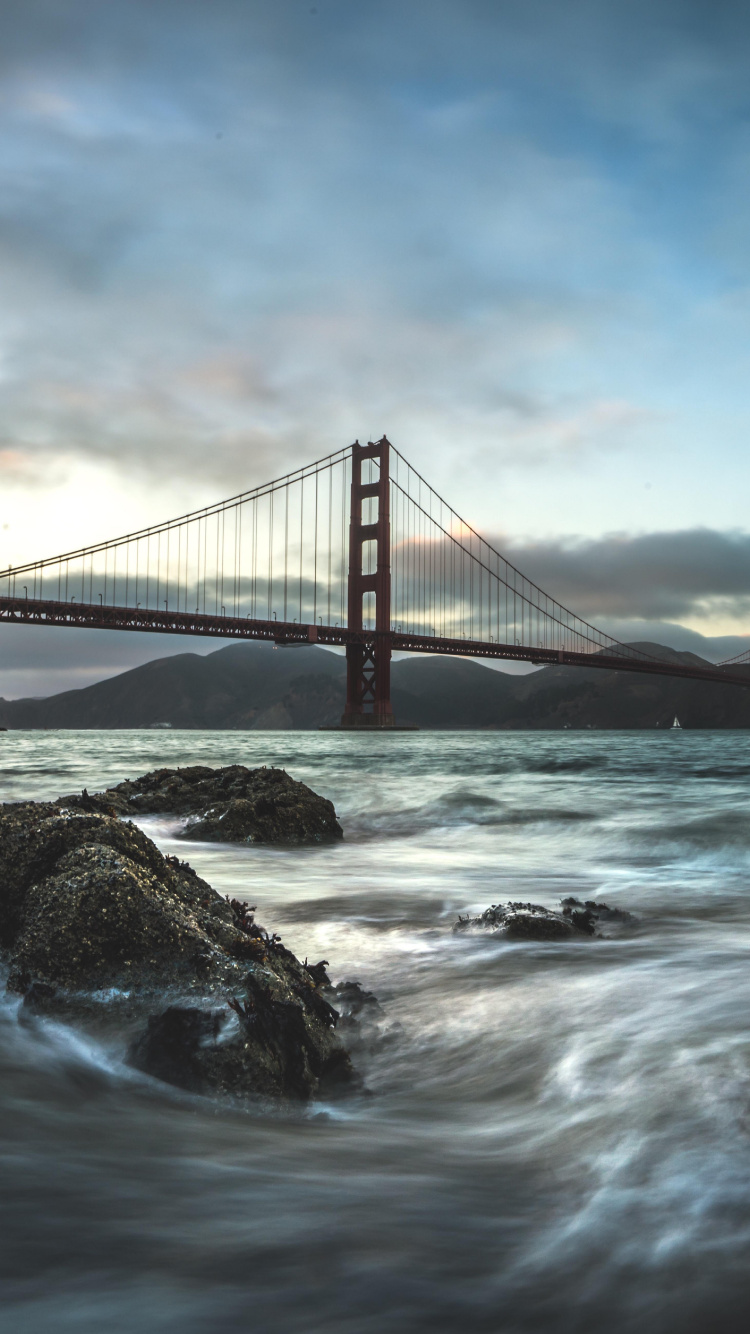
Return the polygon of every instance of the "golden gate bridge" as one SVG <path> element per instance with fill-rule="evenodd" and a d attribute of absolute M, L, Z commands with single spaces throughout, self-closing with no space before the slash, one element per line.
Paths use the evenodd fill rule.
<path fill-rule="evenodd" d="M 342 726 L 350 728 L 394 727 L 390 695 L 390 667 L 392 652 L 442 654 L 638 672 L 750 686 L 750 651 L 716 666 L 664 661 L 620 642 L 585 621 L 529 580 L 452 509 L 384 436 L 378 441 L 343 449 L 272 482 L 172 520 L 113 539 L 0 572 L 0 622 L 268 640 L 280 645 L 315 644 L 346 648 L 347 696 Z"/>

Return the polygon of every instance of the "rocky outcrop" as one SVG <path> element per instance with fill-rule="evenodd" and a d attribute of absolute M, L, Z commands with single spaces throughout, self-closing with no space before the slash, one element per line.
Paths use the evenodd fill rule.
<path fill-rule="evenodd" d="M 536 904 L 511 901 L 501 905 L 493 905 L 478 916 L 459 917 L 453 928 L 454 932 L 478 930 L 513 940 L 553 941 L 600 935 L 599 924 L 622 924 L 635 921 L 631 914 L 595 901 L 581 901 L 572 897 L 561 900 L 562 911 L 556 912 Z"/>
<path fill-rule="evenodd" d="M 106 1010 L 135 1033 L 130 1058 L 140 1069 L 194 1091 L 302 1101 L 331 1090 L 357 1087 L 350 1061 L 334 1030 L 339 1014 L 322 993 L 329 983 L 324 966 L 303 963 L 255 922 L 254 908 L 220 896 L 183 861 L 164 857 L 140 829 L 109 814 L 64 810 L 54 804 L 28 803 L 0 808 L 0 942 L 10 966 L 9 990 L 24 997 L 24 1008 L 89 1021 Z"/>
<path fill-rule="evenodd" d="M 127 780 L 101 793 L 91 795 L 87 792 L 59 799 L 59 804 L 69 809 L 125 815 L 165 814 L 188 816 L 188 823 L 181 836 L 190 840 L 300 845 L 330 842 L 344 837 L 332 803 L 280 769 L 263 767 L 255 769 L 235 765 L 215 770 L 205 766 L 155 770 L 134 780 Z"/>

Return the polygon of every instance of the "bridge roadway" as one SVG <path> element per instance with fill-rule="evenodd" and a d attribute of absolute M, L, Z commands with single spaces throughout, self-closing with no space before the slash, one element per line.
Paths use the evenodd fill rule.
<path fill-rule="evenodd" d="M 375 631 L 357 631 L 338 626 L 304 624 L 173 611 L 122 607 L 15 597 L 0 597 L 0 624 L 26 624 L 90 628 L 270 641 L 285 646 L 315 643 L 340 648 L 353 643 L 372 643 L 376 638 Z M 604 669 L 709 681 L 715 683 L 750 687 L 750 666 L 733 668 L 708 667 L 610 654 L 600 651 L 584 652 L 405 633 L 395 631 L 390 633 L 392 651 L 522 661 L 540 665 L 561 665 Z"/>

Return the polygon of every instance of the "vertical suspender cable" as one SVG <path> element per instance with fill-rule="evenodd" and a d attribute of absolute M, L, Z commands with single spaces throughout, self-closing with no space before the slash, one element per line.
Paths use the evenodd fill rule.
<path fill-rule="evenodd" d="M 315 504 L 314 527 L 314 547 L 313 570 L 313 624 L 317 624 L 317 562 L 318 540 L 318 500 L 319 474 L 316 469 L 315 478 Z"/>
<path fill-rule="evenodd" d="M 332 575 L 332 550 L 333 534 L 332 527 L 333 505 L 333 467 L 329 467 L 328 515 L 328 544 L 327 549 L 328 553 L 327 572 L 327 603 L 326 622 L 330 627 L 331 619 Z"/>
<path fill-rule="evenodd" d="M 284 489 L 285 499 L 284 555 L 283 612 L 283 622 L 287 621 L 288 568 L 288 543 L 289 521 L 289 483 L 287 482 Z"/>
<path fill-rule="evenodd" d="M 299 622 L 301 627 L 303 618 L 302 613 L 302 552 L 304 536 L 304 477 L 299 485 Z"/>

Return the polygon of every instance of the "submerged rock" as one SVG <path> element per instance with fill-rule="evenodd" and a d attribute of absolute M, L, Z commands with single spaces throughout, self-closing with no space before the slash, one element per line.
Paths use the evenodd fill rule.
<path fill-rule="evenodd" d="M 478 916 L 459 917 L 453 928 L 454 932 L 463 932 L 471 930 L 486 930 L 494 936 L 503 936 L 512 940 L 564 940 L 582 936 L 592 937 L 598 934 L 597 928 L 600 923 L 623 923 L 635 920 L 631 914 L 618 909 L 610 909 L 606 904 L 569 897 L 561 900 L 562 909 L 559 913 L 536 904 L 511 901 L 501 905 L 493 905 Z"/>
<path fill-rule="evenodd" d="M 61 798 L 58 804 L 70 809 L 121 815 L 170 814 L 191 817 L 181 836 L 191 840 L 303 845 L 334 841 L 344 836 L 332 803 L 280 769 L 263 767 L 255 769 L 235 765 L 214 770 L 206 766 L 192 766 L 180 769 L 158 769 L 134 780 L 127 780 L 101 793 L 91 795 L 84 789 L 82 794 Z"/>
<path fill-rule="evenodd" d="M 131 1032 L 142 1029 L 130 1048 L 134 1065 L 184 1088 L 286 1100 L 305 1099 L 332 1088 L 357 1087 L 349 1057 L 334 1031 L 339 1014 L 321 993 L 328 980 L 323 966 L 303 963 L 255 922 L 254 910 L 242 902 L 222 898 L 184 862 L 163 855 L 138 828 L 111 815 L 64 810 L 52 804 L 30 803 L 0 807 L 0 941 L 10 964 L 9 990 L 23 996 L 27 1013 L 48 1013 L 85 1022 L 106 1012 L 126 1019 Z"/>

